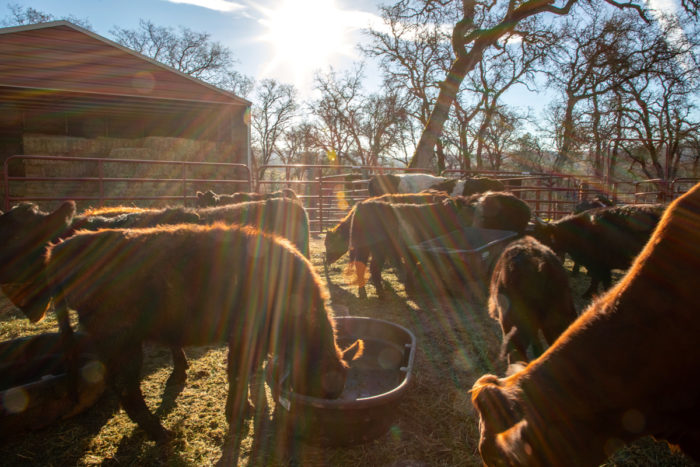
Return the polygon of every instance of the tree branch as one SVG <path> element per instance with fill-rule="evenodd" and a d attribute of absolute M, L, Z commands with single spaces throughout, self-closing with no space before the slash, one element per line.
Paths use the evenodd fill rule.
<path fill-rule="evenodd" d="M 642 8 L 639 4 L 637 4 L 630 2 L 624 3 L 620 3 L 614 0 L 603 0 L 607 3 L 622 10 L 627 9 L 632 9 L 636 11 L 639 15 L 647 24 L 651 24 L 651 20 L 647 17 L 646 13 L 646 9 Z"/>

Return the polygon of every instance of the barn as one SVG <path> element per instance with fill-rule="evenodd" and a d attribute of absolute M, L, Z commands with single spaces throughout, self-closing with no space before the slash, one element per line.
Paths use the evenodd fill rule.
<path fill-rule="evenodd" d="M 249 155 L 247 118 L 251 102 L 189 76 L 67 21 L 45 23 L 0 29 L 0 164 L 13 155 L 67 156 L 247 163 Z M 9 168 L 11 174 L 22 176 L 35 169 L 23 161 L 13 161 Z"/>

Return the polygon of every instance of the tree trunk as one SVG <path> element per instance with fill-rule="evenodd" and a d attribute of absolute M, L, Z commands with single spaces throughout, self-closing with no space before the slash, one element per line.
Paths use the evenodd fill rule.
<path fill-rule="evenodd" d="M 442 142 L 439 138 L 436 144 L 437 167 L 437 173 L 440 174 L 445 170 L 445 156 Z"/>
<path fill-rule="evenodd" d="M 468 54 L 455 60 L 452 64 L 446 78 L 440 85 L 440 90 L 434 107 L 424 129 L 409 167 L 416 168 L 431 169 L 434 161 L 434 149 L 441 135 L 451 107 L 456 99 L 461 84 L 467 73 L 473 69 L 480 61 L 484 50 L 489 44 L 485 42 L 477 42 Z"/>
<path fill-rule="evenodd" d="M 574 145 L 574 130 L 573 115 L 574 109 L 579 100 L 580 99 L 569 93 L 568 95 L 565 113 L 562 123 L 562 139 L 560 153 L 557 158 L 555 166 L 558 168 L 563 166 L 565 163 L 573 160 L 571 153 L 571 149 Z"/>
<path fill-rule="evenodd" d="M 468 148 L 466 128 L 460 128 L 459 138 L 460 140 L 460 145 L 459 147 L 461 155 L 462 167 L 463 170 L 471 170 L 471 161 L 470 152 Z"/>

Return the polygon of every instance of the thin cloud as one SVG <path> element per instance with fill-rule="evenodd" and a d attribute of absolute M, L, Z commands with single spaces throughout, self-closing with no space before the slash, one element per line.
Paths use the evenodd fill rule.
<path fill-rule="evenodd" d="M 349 28 L 356 29 L 381 28 L 384 27 L 384 20 L 379 16 L 369 12 L 345 10 L 343 11 L 342 20 L 345 26 Z"/>
<path fill-rule="evenodd" d="M 234 12 L 243 10 L 247 7 L 240 3 L 224 0 L 165 0 L 171 3 L 182 4 L 186 4 L 200 7 L 222 12 Z"/>

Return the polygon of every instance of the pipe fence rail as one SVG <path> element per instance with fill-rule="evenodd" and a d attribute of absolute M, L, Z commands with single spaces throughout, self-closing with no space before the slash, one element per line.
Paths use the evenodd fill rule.
<path fill-rule="evenodd" d="M 23 201 L 52 202 L 72 200 L 88 205 L 118 202 L 122 203 L 161 204 L 174 203 L 192 207 L 198 191 L 212 190 L 219 194 L 240 191 L 271 192 L 289 187 L 295 191 L 307 210 L 312 234 L 322 234 L 346 216 L 354 204 L 368 197 L 368 181 L 374 174 L 425 172 L 424 170 L 392 167 L 309 164 L 282 165 L 272 164 L 257 168 L 255 175 L 246 164 L 204 162 L 21 155 L 9 157 L 4 164 L 4 210 L 9 209 L 12 204 Z M 446 170 L 443 175 L 452 178 L 489 177 L 501 180 L 509 190 L 528 203 L 537 217 L 549 220 L 558 219 L 572 212 L 577 204 L 598 194 L 605 195 L 617 203 L 636 204 L 654 202 L 669 202 L 688 190 L 700 180 L 696 178 L 679 178 L 669 181 L 658 179 L 633 182 L 616 181 L 609 184 L 602 178 L 561 174 L 502 171 Z"/>
<path fill-rule="evenodd" d="M 196 190 L 207 186 L 230 187 L 233 191 L 252 190 L 252 175 L 246 164 L 158 160 L 28 155 L 14 155 L 5 160 L 3 170 L 3 187 L 4 209 L 8 210 L 11 204 L 24 201 L 56 201 L 73 200 L 77 202 L 95 202 L 99 207 L 110 201 L 149 201 L 162 202 L 179 201 L 184 205 L 189 205 L 196 197 Z M 227 178 L 218 178 L 227 169 L 231 173 L 243 173 L 243 177 Z M 21 175 L 13 174 L 13 170 L 25 172 Z"/>

